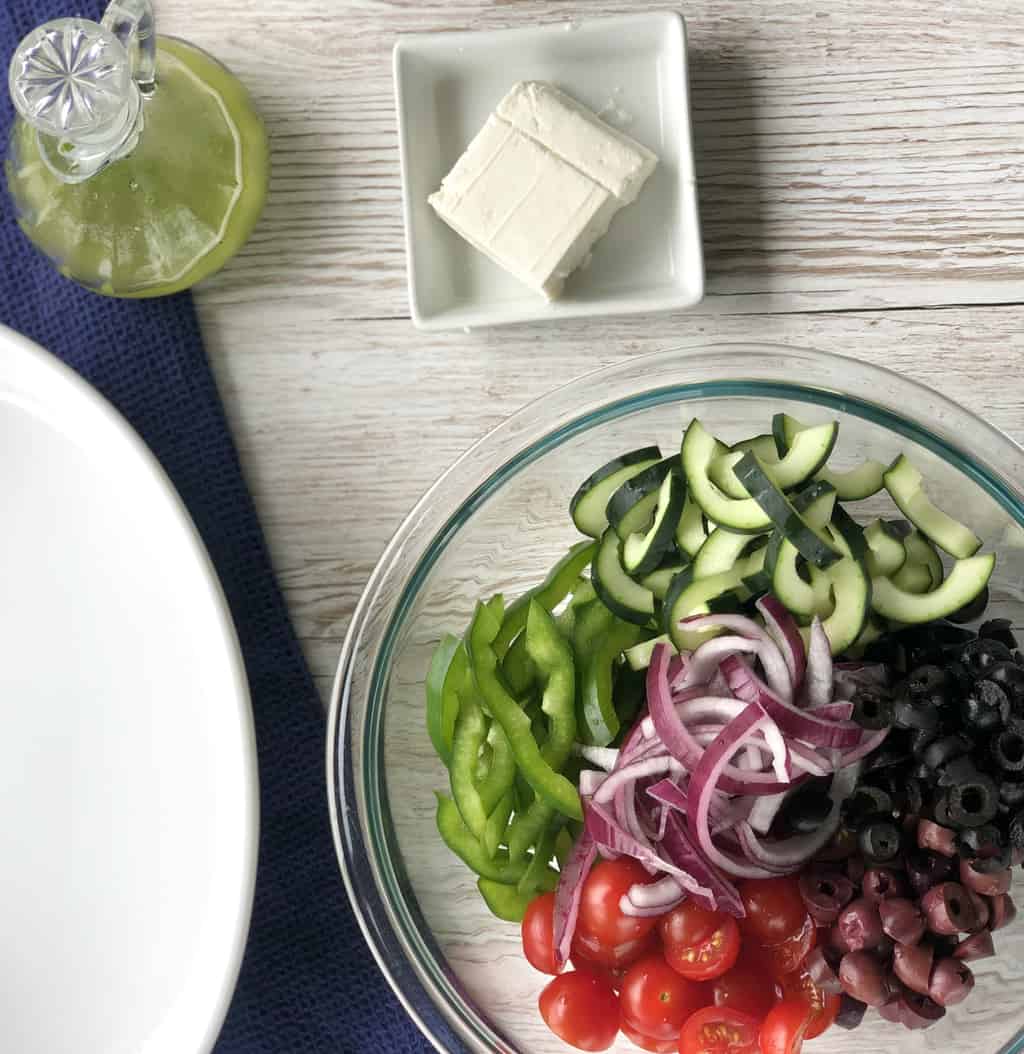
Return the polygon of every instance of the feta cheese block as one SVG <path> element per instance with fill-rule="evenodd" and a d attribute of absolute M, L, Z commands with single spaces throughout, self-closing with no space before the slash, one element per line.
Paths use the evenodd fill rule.
<path fill-rule="evenodd" d="M 579 104 L 550 86 L 533 81 L 514 85 L 429 201 L 440 217 L 470 243 L 524 283 L 551 300 L 561 294 L 566 278 L 589 258 L 590 251 L 621 207 L 633 201 L 658 161 L 650 151 L 605 124 Z"/>

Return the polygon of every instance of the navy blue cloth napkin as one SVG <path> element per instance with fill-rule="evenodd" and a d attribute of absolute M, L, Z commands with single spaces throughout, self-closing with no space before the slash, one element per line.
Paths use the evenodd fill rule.
<path fill-rule="evenodd" d="M 218 1054 L 359 1054 L 424 1051 L 428 1047 L 391 993 L 371 957 L 349 907 L 335 861 L 326 805 L 323 714 L 272 572 L 253 505 L 246 489 L 188 294 L 154 301 L 114 301 L 86 292 L 62 277 L 34 250 L 17 227 L 5 189 L 0 192 L 0 321 L 42 344 L 82 374 L 120 409 L 157 455 L 185 501 L 213 559 L 228 598 L 241 641 L 250 682 L 258 745 L 262 818 L 259 867 L 250 935 L 238 987 L 216 1050 Z M 94 0 L 0 0 L 0 70 L 5 71 L 14 48 L 24 34 L 45 20 L 74 14 L 98 19 L 103 6 Z M 0 87 L 0 143 L 6 144 L 13 113 L 6 92 Z"/>

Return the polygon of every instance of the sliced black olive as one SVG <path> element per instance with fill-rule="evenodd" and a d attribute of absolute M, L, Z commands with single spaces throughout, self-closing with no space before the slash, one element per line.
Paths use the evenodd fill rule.
<path fill-rule="evenodd" d="M 991 859 L 1002 860 L 1004 852 L 1009 848 L 998 828 L 990 824 L 986 824 L 976 828 L 966 830 L 960 833 L 957 838 L 957 845 L 960 855 L 970 860 L 979 859 Z"/>
<path fill-rule="evenodd" d="M 1003 780 L 999 786 L 999 796 L 1000 804 L 1011 810 L 1015 810 L 1024 805 L 1024 782 L 1017 782 L 1010 780 Z"/>
<path fill-rule="evenodd" d="M 991 732 L 1003 726 L 1010 717 L 1010 705 L 1008 697 L 1000 685 L 990 680 L 980 680 L 962 702 L 960 708 L 961 715 L 964 725 L 978 732 Z"/>
<path fill-rule="evenodd" d="M 956 757 L 967 754 L 972 750 L 973 744 L 971 740 L 965 736 L 958 734 L 952 734 L 937 739 L 924 750 L 923 760 L 930 770 L 937 770 Z"/>
<path fill-rule="evenodd" d="M 980 638 L 964 645 L 960 653 L 960 659 L 975 678 L 984 678 L 987 674 L 987 670 L 997 663 L 1007 661 L 1012 661 L 1012 650 L 996 639 Z"/>
<path fill-rule="evenodd" d="M 887 727 L 893 724 L 894 716 L 892 699 L 887 691 L 869 687 L 860 687 L 853 697 L 853 720 L 864 728 L 875 730 Z"/>
<path fill-rule="evenodd" d="M 778 815 L 778 822 L 783 829 L 795 833 L 809 833 L 819 828 L 832 809 L 832 802 L 828 795 L 827 788 L 817 783 L 808 783 L 798 789 L 786 799 Z"/>
<path fill-rule="evenodd" d="M 1011 709 L 1019 712 L 1024 706 L 1024 667 L 1014 662 L 999 662 L 992 666 L 986 671 L 985 680 L 994 682 L 1002 688 L 1010 701 Z"/>
<path fill-rule="evenodd" d="M 1018 851 L 1024 851 L 1024 809 L 1016 813 L 1011 820 L 1008 827 L 1008 836 L 1011 849 Z"/>
<path fill-rule="evenodd" d="M 950 680 L 944 668 L 932 664 L 926 664 L 913 669 L 897 691 L 897 695 L 918 706 L 938 708 L 948 706 L 951 700 Z"/>
<path fill-rule="evenodd" d="M 973 685 L 975 679 L 964 663 L 952 660 L 946 668 L 955 697 L 967 694 Z"/>
<path fill-rule="evenodd" d="M 940 710 L 932 704 L 927 702 L 916 702 L 907 698 L 898 698 L 892 705 L 892 719 L 890 723 L 894 723 L 899 727 L 912 730 L 933 732 L 939 729 L 941 722 Z"/>
<path fill-rule="evenodd" d="M 881 814 L 891 816 L 893 807 L 892 798 L 886 789 L 870 783 L 864 783 L 859 785 L 852 795 L 843 803 L 842 812 L 844 819 L 850 824 L 859 828 L 862 823 L 869 817 Z"/>
<path fill-rule="evenodd" d="M 998 789 L 990 777 L 978 773 L 972 779 L 947 787 L 947 812 L 950 825 L 959 829 L 978 827 L 988 823 L 996 816 L 998 808 Z"/>
<path fill-rule="evenodd" d="M 999 618 L 983 622 L 977 635 L 981 638 L 997 641 L 1012 651 L 1016 650 L 1018 645 L 1011 628 L 1012 624 L 1009 619 Z"/>
<path fill-rule="evenodd" d="M 962 755 L 953 759 L 938 770 L 938 786 L 945 787 L 971 780 L 979 774 L 972 755 Z"/>
<path fill-rule="evenodd" d="M 861 852 L 868 862 L 875 865 L 884 865 L 890 863 L 897 858 L 902 848 L 902 832 L 900 826 L 892 819 L 881 814 L 877 814 L 867 818 L 860 827 L 858 833 L 858 844 Z"/>
<path fill-rule="evenodd" d="M 869 755 L 865 760 L 865 773 L 877 771 L 895 766 L 902 766 L 906 764 L 908 759 L 908 750 L 897 744 L 888 742 L 893 738 L 891 734 L 888 740 L 876 751 Z"/>
<path fill-rule="evenodd" d="M 921 759 L 928 746 L 938 738 L 938 731 L 924 730 L 913 730 L 910 736 L 910 749 L 914 758 Z"/>
<path fill-rule="evenodd" d="M 997 769 L 1010 778 L 1024 778 L 1024 723 L 1019 719 L 1011 719 L 1004 730 L 993 737 L 990 743 L 990 754 Z"/>
<path fill-rule="evenodd" d="M 971 622 L 981 617 L 988 605 L 989 599 L 989 591 L 987 585 L 975 598 L 951 614 L 947 616 L 949 621 L 959 624 Z"/>

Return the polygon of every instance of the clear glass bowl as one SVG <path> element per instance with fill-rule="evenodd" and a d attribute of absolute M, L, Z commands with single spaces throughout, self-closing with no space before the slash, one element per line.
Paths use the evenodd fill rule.
<path fill-rule="evenodd" d="M 434 826 L 435 790 L 447 787 L 447 774 L 433 753 L 424 725 L 424 680 L 433 647 L 444 631 L 463 632 L 477 598 L 501 592 L 510 597 L 533 585 L 578 536 L 566 512 L 571 493 L 594 468 L 619 453 L 657 441 L 666 453 L 679 445 L 682 424 L 698 414 L 722 437 L 736 439 L 766 430 L 773 413 L 782 410 L 808 420 L 841 420 L 835 465 L 846 468 L 868 455 L 886 461 L 905 450 L 925 473 L 934 500 L 969 522 L 998 557 L 989 613 L 1024 620 L 1024 450 L 991 426 L 935 392 L 884 369 L 814 351 L 749 344 L 671 351 L 640 357 L 587 375 L 524 408 L 470 449 L 421 499 L 391 541 L 365 590 L 345 642 L 335 683 L 328 743 L 329 790 L 336 844 L 348 893 L 379 963 L 406 1007 L 439 1052 L 552 1053 L 569 1049 L 548 1032 L 536 1008 L 545 979 L 522 958 L 518 928 L 492 918 L 477 893 L 472 875 L 441 843 Z M 836 1054 L 951 1049 L 960 1054 L 1024 1051 L 1024 919 L 996 934 L 999 956 L 976 964 L 977 986 L 971 997 L 928 1032 L 908 1032 L 873 1015 L 850 1034 L 834 1029 L 808 1048 Z M 877 515 L 871 500 L 858 506 L 858 514 Z M 618 1050 L 636 1050 L 620 1037 Z"/>

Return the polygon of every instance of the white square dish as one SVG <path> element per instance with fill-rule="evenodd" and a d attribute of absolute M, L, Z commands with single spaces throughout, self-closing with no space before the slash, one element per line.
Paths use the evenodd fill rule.
<path fill-rule="evenodd" d="M 704 281 L 688 98 L 685 26 L 678 12 L 642 14 L 499 31 L 413 35 L 400 38 L 393 49 L 411 313 L 416 327 L 433 330 L 574 317 L 665 311 L 690 307 L 702 298 Z M 549 81 L 657 154 L 660 162 L 636 201 L 621 211 L 594 250 L 590 265 L 571 276 L 560 299 L 549 303 L 465 242 L 437 216 L 427 201 L 513 83 L 528 80 Z"/>

